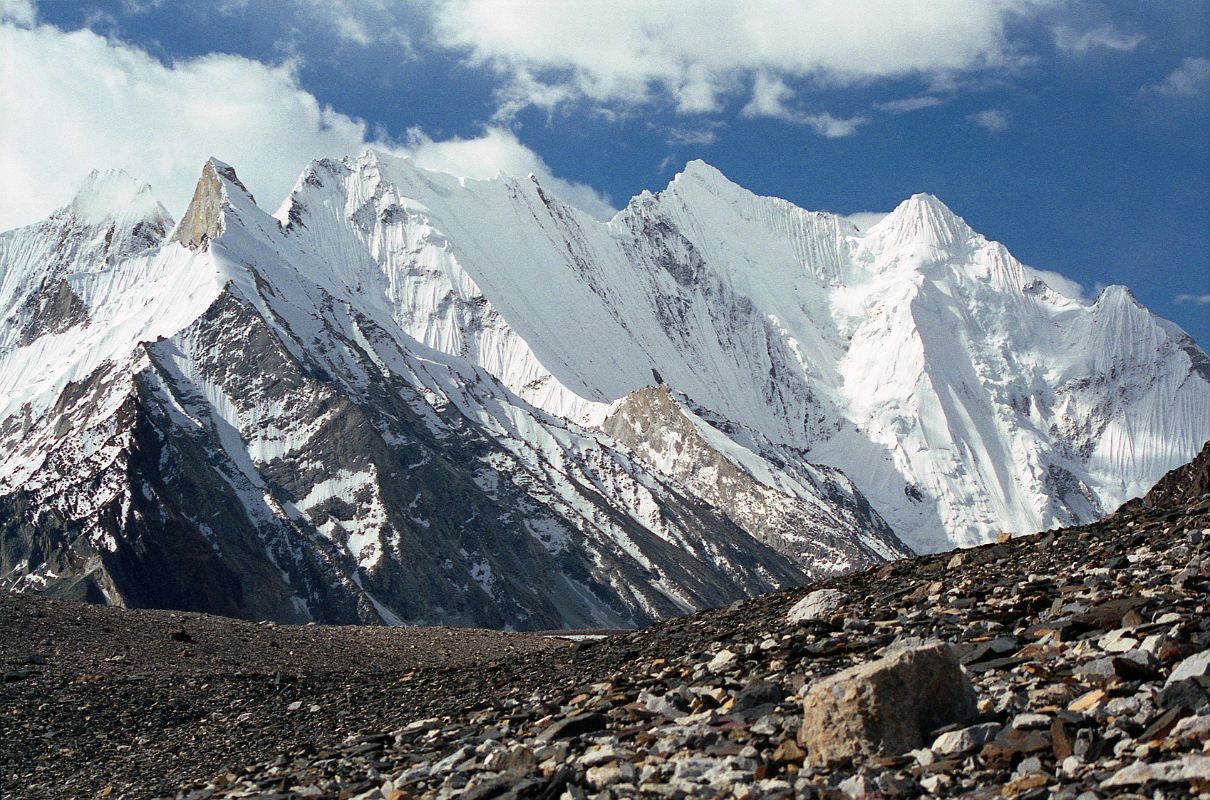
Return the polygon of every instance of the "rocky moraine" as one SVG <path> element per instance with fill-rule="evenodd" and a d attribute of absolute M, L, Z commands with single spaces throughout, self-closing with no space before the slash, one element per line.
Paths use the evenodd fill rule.
<path fill-rule="evenodd" d="M 1161 798 L 1210 794 L 1210 496 L 1207 484 L 1208 447 L 1193 465 L 1168 475 L 1151 495 L 1098 523 L 949 553 L 909 559 L 600 639 L 569 641 L 546 636 L 443 629 L 381 629 L 257 625 L 197 615 L 126 611 L 12 596 L 1 601 L 6 669 L 0 743 L 5 797 L 329 797 L 398 800 L 405 798 L 864 797 Z"/>

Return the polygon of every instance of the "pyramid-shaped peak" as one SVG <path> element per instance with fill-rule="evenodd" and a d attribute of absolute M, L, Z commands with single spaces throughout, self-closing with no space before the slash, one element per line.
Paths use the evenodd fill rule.
<path fill-rule="evenodd" d="M 208 241 L 220 235 L 224 228 L 223 211 L 230 203 L 232 195 L 237 192 L 251 202 L 255 202 L 251 194 L 239 179 L 233 167 L 211 156 L 203 166 L 202 172 L 189 205 L 171 239 L 191 248 L 204 247 Z"/>
<path fill-rule="evenodd" d="M 234 168 L 214 157 L 210 157 L 203 167 L 203 180 L 209 174 L 237 188 L 255 202 L 251 193 L 240 180 Z"/>
<path fill-rule="evenodd" d="M 900 203 L 894 211 L 869 229 L 868 235 L 885 237 L 893 244 L 920 244 L 936 247 L 948 247 L 964 242 L 975 234 L 966 222 L 934 195 L 927 193 L 917 193 Z"/>
<path fill-rule="evenodd" d="M 685 166 L 672 180 L 670 186 L 674 186 L 689 180 L 695 181 L 709 185 L 734 184 L 720 170 L 701 159 L 694 159 L 687 162 Z"/>
<path fill-rule="evenodd" d="M 685 167 L 673 177 L 664 193 L 682 197 L 691 196 L 698 196 L 702 194 L 719 197 L 729 197 L 735 195 L 752 195 L 749 191 L 729 179 L 717 168 L 700 159 L 695 159 L 686 163 Z"/>
<path fill-rule="evenodd" d="M 1111 284 L 1103 288 L 1097 296 L 1095 302 L 1096 306 L 1102 309 L 1115 308 L 1135 309 L 1144 310 L 1142 305 L 1127 286 L 1119 284 Z"/>

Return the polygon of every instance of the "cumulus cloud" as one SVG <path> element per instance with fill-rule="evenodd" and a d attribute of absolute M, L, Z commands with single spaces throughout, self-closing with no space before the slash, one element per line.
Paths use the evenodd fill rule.
<path fill-rule="evenodd" d="M 741 111 L 742 116 L 753 118 L 764 117 L 777 119 L 794 124 L 807 126 L 825 138 L 842 138 L 853 134 L 867 119 L 861 116 L 845 118 L 837 117 L 829 113 L 810 113 L 793 108 L 790 104 L 794 96 L 793 90 L 780 78 L 764 73 L 758 73 L 754 82 L 751 98 Z"/>
<path fill-rule="evenodd" d="M 970 115 L 966 118 L 971 122 L 983 128 L 992 133 L 998 133 L 1007 129 L 1010 124 L 1010 118 L 1008 112 L 1000 109 L 988 109 Z"/>
<path fill-rule="evenodd" d="M 1171 97 L 1191 97 L 1207 93 L 1210 89 L 1210 59 L 1197 57 L 1184 58 L 1180 65 L 1166 76 L 1161 82 L 1145 88 L 1146 91 Z"/>
<path fill-rule="evenodd" d="M 83 30 L 69 33 L 50 26 L 24 27 L 0 24 L 0 52 L 4 53 L 4 79 L 0 84 L 0 170 L 6 190 L 0 194 L 0 230 L 34 222 L 67 201 L 93 168 L 120 168 L 148 182 L 171 211 L 179 216 L 187 203 L 203 161 L 213 155 L 235 166 L 244 182 L 269 209 L 287 194 L 307 160 L 353 154 L 371 145 L 397 153 L 416 155 L 418 162 L 474 177 L 498 171 L 534 172 L 570 203 L 583 203 L 591 213 L 604 214 L 607 200 L 583 185 L 557 181 L 541 159 L 507 131 L 487 129 L 481 138 L 434 142 L 414 132 L 410 146 L 373 135 L 364 121 L 339 113 L 300 87 L 292 63 L 272 65 L 232 55 L 211 55 L 164 65 L 140 49 Z"/>
<path fill-rule="evenodd" d="M 1189 294 L 1180 294 L 1175 297 L 1175 302 L 1179 304 L 1210 305 L 1210 293 L 1201 295 Z"/>
<path fill-rule="evenodd" d="M 1133 50 L 1144 41 L 1144 36 L 1140 34 L 1129 35 L 1120 32 L 1113 25 L 1103 25 L 1098 27 L 1081 31 L 1067 26 L 1058 26 L 1052 30 L 1055 45 L 1060 51 L 1069 55 L 1082 56 L 1095 49 L 1105 49 L 1122 52 Z"/>
<path fill-rule="evenodd" d="M 505 5 L 492 0 L 435 0 L 432 9 L 435 39 L 443 46 L 460 49 L 471 62 L 490 66 L 506 79 L 502 105 L 507 114 L 529 105 L 545 107 L 569 101 L 628 105 L 660 102 L 684 114 L 713 112 L 759 74 L 834 86 L 855 85 L 875 79 L 959 74 L 1014 66 L 1020 60 L 1005 31 L 1013 16 L 1030 13 L 1040 4 L 1029 0 L 934 0 L 907 4 L 890 0 L 849 0 L 843 4 L 822 0 L 768 0 L 758 3 L 736 3 L 729 0 L 684 0 L 671 15 L 666 5 L 642 0 L 622 0 L 551 3 L 544 0 L 515 0 Z M 845 128 L 836 119 L 818 118 L 817 128 L 838 136 Z M 896 24 L 872 24 L 893 15 Z"/>

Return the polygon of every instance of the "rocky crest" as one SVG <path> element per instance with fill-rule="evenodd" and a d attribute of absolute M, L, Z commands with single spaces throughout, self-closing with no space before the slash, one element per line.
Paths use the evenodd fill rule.
<path fill-rule="evenodd" d="M 204 247 L 207 242 L 220 236 L 223 231 L 223 212 L 227 203 L 224 181 L 234 185 L 251 197 L 230 166 L 212 158 L 206 162 L 187 210 L 172 234 L 171 240 L 193 249 Z"/>

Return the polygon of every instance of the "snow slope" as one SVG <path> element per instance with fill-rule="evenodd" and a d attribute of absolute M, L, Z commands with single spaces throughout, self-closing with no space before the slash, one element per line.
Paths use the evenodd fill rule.
<path fill-rule="evenodd" d="M 396 322 L 427 345 L 477 362 L 528 401 L 560 416 L 599 425 L 608 405 L 653 382 L 652 371 L 690 402 L 760 438 L 762 447 L 837 467 L 850 477 L 904 540 L 923 551 L 984 541 L 1001 529 L 1023 532 L 1092 519 L 1144 490 L 1169 468 L 1187 461 L 1210 435 L 1210 375 L 1203 352 L 1177 328 L 1142 309 L 1123 287 L 1108 287 L 1094 303 L 1064 293 L 975 231 L 933 196 L 915 195 L 867 232 L 843 219 L 749 193 L 703 162 L 692 162 L 661 193 L 638 196 L 609 223 L 601 224 L 550 196 L 533 178 L 471 181 L 421 170 L 406 161 L 371 152 L 359 158 L 312 163 L 277 217 L 336 269 L 335 279 L 350 290 L 374 293 L 384 277 Z"/>

